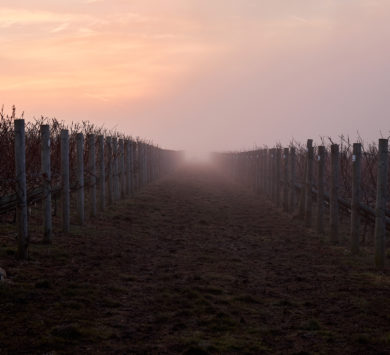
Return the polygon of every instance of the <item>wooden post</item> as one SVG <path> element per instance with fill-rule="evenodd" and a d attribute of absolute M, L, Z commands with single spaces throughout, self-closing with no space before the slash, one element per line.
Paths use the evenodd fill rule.
<path fill-rule="evenodd" d="M 147 145 L 145 142 L 143 145 L 143 185 L 144 187 L 147 183 L 147 167 L 148 163 L 147 158 Z"/>
<path fill-rule="evenodd" d="M 316 229 L 317 233 L 322 234 L 324 233 L 324 195 L 325 173 L 325 164 L 326 154 L 325 156 L 326 151 L 325 146 L 318 146 L 318 166 L 317 189 L 318 190 L 317 197 L 317 208 Z"/>
<path fill-rule="evenodd" d="M 263 191 L 263 161 L 264 155 L 263 157 L 264 150 L 262 149 L 261 148 L 258 152 L 258 190 L 261 194 Z"/>
<path fill-rule="evenodd" d="M 257 160 L 256 155 L 256 151 L 252 151 L 250 154 L 250 163 L 251 171 L 250 169 L 251 181 L 251 187 L 254 192 L 256 192 L 256 185 L 257 171 L 256 166 Z"/>
<path fill-rule="evenodd" d="M 260 163 L 259 167 L 260 171 L 259 170 L 260 176 L 259 187 L 262 194 L 264 194 L 265 188 L 265 184 L 264 180 L 265 176 L 264 174 L 265 172 L 264 165 L 265 157 L 264 152 L 265 154 L 265 149 L 261 149 L 260 152 Z"/>
<path fill-rule="evenodd" d="M 361 177 L 361 143 L 353 143 L 352 168 L 352 190 L 351 213 L 351 252 L 354 254 L 359 254 L 360 225 L 360 199 Z"/>
<path fill-rule="evenodd" d="M 155 162 L 156 164 L 155 157 L 155 147 L 151 146 L 151 152 L 150 150 L 151 158 L 151 181 L 154 181 L 155 179 Z"/>
<path fill-rule="evenodd" d="M 290 151 L 290 177 L 289 181 L 290 189 L 290 194 L 289 198 L 290 210 L 292 213 L 295 209 L 296 201 L 296 157 L 295 148 L 291 146 Z"/>
<path fill-rule="evenodd" d="M 304 164 L 304 171 L 303 178 L 301 184 L 301 188 L 299 200 L 298 211 L 298 217 L 303 219 L 305 216 L 305 209 L 306 193 L 307 189 L 306 188 L 307 166 L 307 155 L 306 153 Z"/>
<path fill-rule="evenodd" d="M 289 148 L 284 148 L 283 155 L 283 178 L 284 182 L 283 187 L 283 208 L 284 212 L 288 212 L 289 210 L 288 196 L 289 188 L 288 174 L 289 160 Z"/>
<path fill-rule="evenodd" d="M 145 149 L 145 178 L 146 184 L 149 184 L 150 182 L 150 168 L 151 164 L 150 153 L 150 145 L 148 144 L 146 144 Z"/>
<path fill-rule="evenodd" d="M 243 184 L 245 185 L 247 181 L 247 159 L 246 152 L 242 152 L 240 156 L 241 160 L 241 167 L 242 165 L 241 172 L 241 184 Z"/>
<path fill-rule="evenodd" d="M 88 165 L 89 175 L 90 207 L 90 216 L 92 217 L 96 216 L 97 211 L 96 202 L 96 193 L 97 189 L 96 186 L 97 182 L 96 175 L 96 163 L 95 140 L 95 134 L 88 134 Z"/>
<path fill-rule="evenodd" d="M 281 195 L 280 191 L 281 181 L 281 148 L 277 148 L 276 151 L 276 157 L 275 161 L 276 167 L 276 205 L 278 208 L 281 207 Z"/>
<path fill-rule="evenodd" d="M 70 176 L 69 167 L 69 131 L 65 129 L 61 131 L 61 168 L 62 190 L 62 195 L 61 193 L 62 201 L 62 213 L 63 231 L 68 234 L 70 230 L 70 183 L 69 174 Z"/>
<path fill-rule="evenodd" d="M 263 164 L 263 170 L 264 168 L 263 175 L 263 193 L 266 195 L 264 196 L 268 195 L 269 189 L 269 184 L 268 167 L 269 169 L 268 162 L 269 149 L 264 149 Z"/>
<path fill-rule="evenodd" d="M 125 190 L 126 186 L 125 175 L 125 169 L 124 164 L 125 166 L 124 155 L 124 143 L 123 139 L 119 139 L 119 150 L 118 154 L 119 162 L 119 176 L 120 196 L 122 199 L 125 198 Z"/>
<path fill-rule="evenodd" d="M 245 174 L 246 172 L 245 181 L 246 187 L 251 187 L 250 171 L 251 163 L 251 157 L 249 152 L 246 152 L 245 155 Z"/>
<path fill-rule="evenodd" d="M 305 200 L 305 223 L 306 227 L 312 227 L 312 198 L 313 176 L 313 163 L 314 157 L 313 140 L 309 139 L 307 142 L 307 165 L 306 184 L 305 189 L 306 187 Z"/>
<path fill-rule="evenodd" d="M 137 151 L 136 149 L 137 157 L 137 191 L 141 190 L 142 184 L 142 144 L 141 142 L 137 142 Z"/>
<path fill-rule="evenodd" d="M 377 186 L 376 208 L 375 231 L 375 264 L 377 269 L 383 269 L 385 264 L 385 243 L 386 221 L 386 210 L 388 167 L 388 139 L 380 139 L 378 149 L 378 163 Z"/>
<path fill-rule="evenodd" d="M 151 146 L 150 147 L 150 182 L 154 181 L 154 177 L 155 163 L 155 147 Z"/>
<path fill-rule="evenodd" d="M 143 166 L 142 153 L 142 144 L 141 142 L 137 142 L 137 185 L 138 191 L 142 186 L 142 170 Z"/>
<path fill-rule="evenodd" d="M 43 200 L 43 235 L 44 233 L 43 241 L 46 243 L 51 243 L 52 239 L 52 224 L 51 201 L 51 175 L 50 152 L 50 129 L 49 125 L 41 125 L 40 129 L 41 131 L 41 168 L 42 178 Z"/>
<path fill-rule="evenodd" d="M 134 191 L 134 150 L 133 152 L 134 146 L 134 141 L 130 140 L 129 141 L 129 178 L 128 176 L 130 190 L 129 191 L 130 196 L 132 196 Z"/>
<path fill-rule="evenodd" d="M 339 203 L 338 199 L 339 181 L 339 145 L 335 144 L 331 144 L 331 175 L 330 208 L 330 237 L 331 241 L 335 244 L 339 242 Z"/>
<path fill-rule="evenodd" d="M 258 193 L 260 192 L 261 188 L 260 189 L 261 179 L 261 175 L 260 177 L 261 171 L 261 152 L 258 148 L 255 152 L 255 192 Z"/>
<path fill-rule="evenodd" d="M 83 133 L 79 133 L 76 135 L 77 151 L 77 209 L 78 221 L 80 225 L 83 225 L 85 220 L 84 210 L 84 206 L 85 202 L 84 201 L 84 138 Z"/>
<path fill-rule="evenodd" d="M 114 195 L 114 200 L 118 200 L 120 198 L 119 183 L 119 164 L 118 159 L 118 141 L 116 137 L 113 137 L 112 144 L 113 142 L 113 176 L 114 188 L 114 192 L 113 197 Z"/>
<path fill-rule="evenodd" d="M 106 139 L 107 147 L 108 165 L 107 163 L 108 171 L 108 204 L 112 204 L 114 200 L 114 165 L 113 150 L 113 146 L 112 137 L 107 137 Z"/>
<path fill-rule="evenodd" d="M 267 193 L 270 200 L 272 200 L 273 196 L 273 182 L 272 184 L 273 176 L 273 149 L 271 148 L 272 149 L 268 149 L 267 168 Z"/>
<path fill-rule="evenodd" d="M 273 148 L 271 150 L 271 178 L 272 200 L 275 204 L 276 200 L 276 150 L 277 149 Z"/>
<path fill-rule="evenodd" d="M 105 176 L 105 164 L 104 143 L 104 136 L 99 134 L 98 138 L 99 156 L 98 154 L 99 166 L 99 197 L 100 195 L 99 203 L 100 211 L 104 211 L 105 209 L 105 185 L 106 181 Z"/>
<path fill-rule="evenodd" d="M 22 119 L 14 119 L 15 143 L 15 162 L 16 184 L 16 194 L 17 200 L 16 217 L 18 228 L 18 249 L 17 254 L 18 258 L 24 260 L 29 258 L 29 245 L 28 222 L 27 194 L 26 179 L 26 172 L 25 141 L 25 121 Z"/>
<path fill-rule="evenodd" d="M 132 168 L 132 175 L 133 179 L 132 188 L 132 192 L 135 193 L 138 189 L 138 183 L 139 185 L 138 176 L 138 142 L 136 141 L 134 141 L 132 145 L 132 163 L 133 161 Z"/>
<path fill-rule="evenodd" d="M 149 150 L 149 182 L 152 182 L 154 179 L 153 170 L 154 172 L 154 147 L 150 145 Z"/>
<path fill-rule="evenodd" d="M 128 197 L 131 193 L 131 178 L 130 180 L 131 172 L 131 164 L 130 145 L 130 140 L 126 140 L 125 143 L 125 170 L 126 172 L 125 177 L 126 183 L 125 181 L 126 189 L 126 194 Z"/>
<path fill-rule="evenodd" d="M 137 153 L 138 165 L 137 174 L 138 172 L 138 187 L 139 189 L 143 187 L 143 162 L 144 164 L 143 157 L 143 143 L 139 142 L 138 145 Z"/>
<path fill-rule="evenodd" d="M 244 156 L 242 152 L 239 155 L 239 174 L 238 179 L 239 177 L 239 181 L 242 185 L 245 174 L 244 157 Z M 167 159 L 167 154 L 164 154 L 164 164 L 165 166 L 166 157 Z"/>

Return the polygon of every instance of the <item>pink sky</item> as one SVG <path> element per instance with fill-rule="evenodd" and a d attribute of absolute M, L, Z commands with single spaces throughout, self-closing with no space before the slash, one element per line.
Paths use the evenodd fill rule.
<path fill-rule="evenodd" d="M 198 152 L 251 148 L 256 145 L 272 144 L 278 141 L 287 144 L 293 136 L 299 142 L 311 137 L 318 141 L 320 136 L 338 136 L 341 132 L 355 138 L 357 130 L 365 140 L 376 140 L 381 134 L 390 135 L 390 0 L 114 0 L 2 0 L 0 4 L 0 53 L 1 101 L 9 112 L 13 104 L 29 118 L 42 115 L 73 121 L 86 119 L 138 136 L 148 138 L 165 147 Z"/>

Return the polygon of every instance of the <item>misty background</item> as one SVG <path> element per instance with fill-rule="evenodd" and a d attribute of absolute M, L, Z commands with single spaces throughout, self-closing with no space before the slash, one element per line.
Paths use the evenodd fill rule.
<path fill-rule="evenodd" d="M 2 78 L 0 93 L 6 112 L 14 103 L 19 112 L 24 111 L 26 119 L 42 115 L 70 121 L 87 120 L 137 136 L 148 138 L 166 148 L 188 150 L 190 154 L 202 156 L 209 151 L 245 149 L 279 142 L 285 145 L 293 138 L 303 143 L 308 137 L 320 142 L 320 136 L 348 135 L 355 140 L 358 131 L 364 140 L 370 142 L 389 135 L 390 99 L 390 1 L 386 0 L 178 0 L 130 1 L 118 0 L 18 1 L 2 0 L 0 7 L 0 74 Z"/>

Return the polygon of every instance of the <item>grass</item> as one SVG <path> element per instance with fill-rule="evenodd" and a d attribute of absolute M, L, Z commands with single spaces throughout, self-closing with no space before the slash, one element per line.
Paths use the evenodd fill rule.
<path fill-rule="evenodd" d="M 314 319 L 310 319 L 306 321 L 304 321 L 301 325 L 301 329 L 304 330 L 311 331 L 313 332 L 321 330 L 321 326 L 318 320 Z"/>

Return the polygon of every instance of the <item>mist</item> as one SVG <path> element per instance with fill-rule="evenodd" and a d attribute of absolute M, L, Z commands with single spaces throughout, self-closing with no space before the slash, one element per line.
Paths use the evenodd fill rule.
<path fill-rule="evenodd" d="M 390 34 L 390 4 L 386 1 L 326 1 L 319 3 L 308 1 L 213 1 L 157 1 L 153 4 L 137 1 L 130 3 L 119 1 L 70 1 L 66 6 L 40 0 L 34 10 L 27 1 L 12 10 L 13 2 L 4 2 L 4 18 L 0 17 L 1 30 L 14 41 L 2 40 L 4 51 L 1 73 L 5 76 L 1 92 L 6 109 L 14 104 L 29 118 L 36 116 L 54 116 L 69 122 L 87 119 L 111 129 L 115 128 L 137 137 L 145 137 L 167 148 L 187 151 L 190 156 L 207 156 L 206 152 L 243 149 L 279 143 L 286 145 L 293 139 L 301 142 L 311 137 L 316 141 L 329 136 L 335 139 L 341 134 L 350 136 L 353 141 L 358 135 L 369 142 L 388 135 L 390 60 L 389 38 Z M 49 44 L 53 46 L 40 56 L 39 51 Z M 21 28 L 32 30 L 29 35 L 21 34 Z M 21 71 L 21 80 L 14 74 Z"/>

